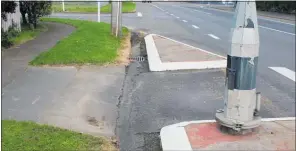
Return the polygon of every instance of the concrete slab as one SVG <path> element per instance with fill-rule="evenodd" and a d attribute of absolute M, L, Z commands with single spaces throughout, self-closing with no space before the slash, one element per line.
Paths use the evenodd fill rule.
<path fill-rule="evenodd" d="M 184 122 L 164 127 L 161 131 L 161 139 L 163 150 L 230 150 L 295 150 L 295 117 L 288 118 L 282 118 L 266 119 L 262 119 L 262 124 L 254 131 L 250 133 L 243 135 L 230 135 L 220 131 L 218 124 L 214 120 L 200 121 L 196 121 Z"/>
<path fill-rule="evenodd" d="M 69 129 L 80 132 L 91 134 L 97 136 L 102 136 L 113 137 L 115 133 L 116 122 L 118 111 L 117 105 L 122 91 L 122 86 L 125 74 L 125 66 L 119 66 L 98 67 L 94 66 L 86 66 L 78 69 L 74 67 L 48 67 L 44 68 L 38 67 L 30 67 L 21 75 L 17 76 L 12 82 L 2 89 L 2 119 L 9 119 L 30 121 L 34 121 L 40 123 L 47 124 Z"/>

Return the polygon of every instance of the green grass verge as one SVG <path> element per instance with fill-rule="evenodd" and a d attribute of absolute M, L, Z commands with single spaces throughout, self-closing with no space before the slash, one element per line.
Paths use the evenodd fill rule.
<path fill-rule="evenodd" d="M 97 3 L 95 2 L 84 2 L 86 3 L 80 2 L 65 2 L 65 11 L 70 12 L 86 12 L 90 13 L 93 12 L 97 12 Z M 123 2 L 122 5 L 122 12 L 124 13 L 128 13 L 135 12 L 136 8 L 136 4 L 133 2 Z M 52 4 L 52 9 L 55 12 L 62 12 L 62 4 L 57 2 Z M 110 13 L 111 11 L 111 5 L 109 4 L 106 5 L 101 7 L 101 13 Z"/>
<path fill-rule="evenodd" d="M 76 151 L 85 150 L 115 150 L 115 147 L 108 141 L 102 138 L 96 137 L 67 130 L 51 126 L 45 125 L 41 125 L 31 122 L 19 122 L 11 120 L 2 120 L 2 149 L 5 151 L 15 151 L 50 150 L 54 151 L 55 150 L 65 150 L 63 151 L 70 150 Z"/>
<path fill-rule="evenodd" d="M 70 19 L 52 18 L 41 18 L 42 21 L 56 22 L 61 23 L 68 24 L 76 27 L 76 31 L 75 31 L 66 38 L 60 41 L 52 48 L 42 53 L 29 63 L 32 65 L 58 65 L 65 64 L 72 65 L 77 64 L 79 65 L 88 63 L 93 64 L 99 64 L 109 63 L 115 61 L 118 53 L 117 52 L 121 44 L 121 43 L 128 34 L 128 29 L 123 27 L 123 38 L 119 39 L 111 35 L 110 30 L 110 24 L 105 23 L 101 22 L 101 23 L 89 21 L 75 20 Z"/>
<path fill-rule="evenodd" d="M 123 2 L 122 5 L 122 12 L 124 13 L 128 13 L 135 12 L 136 10 L 136 4 L 133 2 Z M 111 4 L 107 4 L 107 5 L 101 7 L 101 13 L 111 13 Z"/>
<path fill-rule="evenodd" d="M 65 7 L 65 11 L 70 12 L 97 12 L 97 4 L 91 5 L 87 4 L 89 5 L 84 4 L 86 5 L 71 4 L 67 4 L 66 2 Z M 62 12 L 62 4 L 53 4 L 52 6 L 52 10 L 55 12 Z"/>
<path fill-rule="evenodd" d="M 18 45 L 26 42 L 33 39 L 37 36 L 42 32 L 46 31 L 47 29 L 46 25 L 45 25 L 41 23 L 39 24 L 38 24 L 36 29 L 33 30 L 28 27 L 29 26 L 23 25 L 22 26 L 22 30 L 18 36 L 12 39 L 14 45 Z"/>

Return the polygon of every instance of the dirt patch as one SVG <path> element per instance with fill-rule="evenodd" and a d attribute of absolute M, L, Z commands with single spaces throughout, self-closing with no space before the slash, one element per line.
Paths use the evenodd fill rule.
<path fill-rule="evenodd" d="M 131 62 L 129 61 L 131 50 L 131 45 L 130 38 L 131 40 L 131 35 L 129 32 L 128 34 L 124 39 L 122 42 L 122 43 L 118 51 L 118 56 L 116 60 L 116 64 L 123 65 L 127 65 Z"/>

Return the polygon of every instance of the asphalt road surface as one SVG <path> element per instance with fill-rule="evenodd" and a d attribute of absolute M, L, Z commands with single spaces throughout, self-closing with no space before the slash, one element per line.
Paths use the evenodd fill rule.
<path fill-rule="evenodd" d="M 121 150 L 160 150 L 158 135 L 160 128 L 166 125 L 188 120 L 213 119 L 215 110 L 223 106 L 224 73 L 218 70 L 200 71 L 149 72 L 147 66 L 147 62 L 133 62 L 126 70 L 126 78 L 124 86 L 124 93 L 121 99 L 117 132 L 119 137 Z M 145 32 L 158 34 L 225 56 L 230 48 L 230 33 L 233 23 L 233 13 L 204 8 L 194 5 L 186 3 L 168 2 L 151 3 L 153 4 L 141 3 L 137 3 L 137 13 L 123 15 L 123 25 L 128 27 L 134 31 L 140 30 Z M 291 79 L 291 74 L 295 75 L 295 25 L 261 17 L 258 17 L 260 42 L 260 51 L 257 81 L 257 89 L 263 94 L 262 117 L 282 117 L 295 116 L 295 80 Z M 96 14 L 68 14 L 53 14 L 52 17 L 71 18 L 89 20 L 97 20 Z M 133 36 L 133 56 L 145 56 L 144 44 L 140 44 L 141 37 Z M 105 14 L 100 16 L 103 22 L 110 22 L 110 15 Z"/>

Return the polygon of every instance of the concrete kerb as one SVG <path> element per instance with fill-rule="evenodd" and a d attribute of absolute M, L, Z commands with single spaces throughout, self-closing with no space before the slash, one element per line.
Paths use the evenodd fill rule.
<path fill-rule="evenodd" d="M 155 34 L 149 34 L 144 38 L 145 40 L 149 66 L 150 71 L 161 71 L 180 70 L 199 69 L 208 69 L 225 68 L 226 66 L 227 60 L 226 62 L 226 57 L 218 55 L 213 53 L 187 44 L 171 39 L 170 38 Z M 159 55 L 157 48 L 154 41 L 153 36 L 158 36 L 172 41 L 189 47 L 195 49 L 197 49 L 204 52 L 224 59 L 224 60 L 209 61 L 191 62 L 162 62 Z"/>
<path fill-rule="evenodd" d="M 161 144 L 163 151 L 180 150 L 184 150 L 191 151 L 193 150 L 191 146 L 187 135 L 184 127 L 190 124 L 195 124 L 210 123 L 214 123 L 217 121 L 213 120 L 200 120 L 198 121 L 188 121 L 174 124 L 163 127 L 160 132 Z M 294 120 L 295 122 L 295 117 L 285 117 L 283 118 L 265 118 L 260 121 L 265 122 L 284 121 L 290 121 Z"/>

